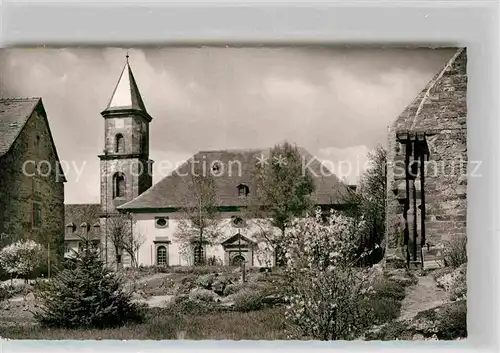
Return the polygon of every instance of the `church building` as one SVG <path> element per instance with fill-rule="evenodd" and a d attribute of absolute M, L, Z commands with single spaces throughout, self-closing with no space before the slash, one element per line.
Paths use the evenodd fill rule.
<path fill-rule="evenodd" d="M 152 161 L 149 157 L 149 132 L 153 119 L 148 113 L 130 66 L 128 57 L 108 105 L 101 114 L 104 120 L 105 139 L 103 152 L 99 155 L 101 177 L 100 222 L 93 227 L 87 222 L 83 225 L 100 234 L 102 251 L 108 262 L 125 266 L 133 264 L 142 265 L 178 266 L 193 265 L 201 255 L 206 261 L 226 265 L 237 265 L 243 261 L 249 266 L 273 266 L 274 254 L 263 239 L 262 235 L 270 236 L 279 230 L 271 228 L 268 220 L 246 217 L 246 210 L 255 195 L 256 187 L 252 177 L 256 165 L 269 158 L 270 148 L 253 149 L 200 151 L 166 177 L 152 186 Z M 194 201 L 189 181 L 193 176 L 193 164 L 212 174 L 215 185 L 215 205 L 217 210 L 219 241 L 207 245 L 202 238 L 195 249 L 186 248 L 176 235 L 186 220 L 186 205 Z M 300 148 L 304 163 L 310 169 L 315 185 L 315 190 L 312 197 L 316 205 L 326 208 L 342 206 L 342 195 L 348 188 L 318 160 L 304 149 Z M 124 218 L 128 221 L 121 228 L 129 227 L 131 236 L 137 241 L 133 255 L 113 245 L 114 234 L 111 225 L 116 223 L 116 219 Z M 67 219 L 68 225 L 73 220 Z"/>

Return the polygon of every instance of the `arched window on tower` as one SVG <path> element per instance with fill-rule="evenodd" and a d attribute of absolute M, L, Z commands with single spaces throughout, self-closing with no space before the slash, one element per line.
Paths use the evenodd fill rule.
<path fill-rule="evenodd" d="M 118 153 L 124 153 L 125 151 L 125 143 L 123 135 L 120 133 L 116 135 L 115 140 L 115 152 Z"/>
<path fill-rule="evenodd" d="M 121 173 L 116 173 L 114 176 L 114 181 L 113 196 L 114 198 L 123 197 L 125 196 L 125 186 L 126 186 L 125 182 L 125 178 L 123 174 Z"/>

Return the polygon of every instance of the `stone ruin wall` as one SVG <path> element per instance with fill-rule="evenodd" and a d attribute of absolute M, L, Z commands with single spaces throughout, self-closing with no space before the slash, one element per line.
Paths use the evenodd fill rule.
<path fill-rule="evenodd" d="M 408 200 L 412 200 L 412 195 L 417 195 L 415 205 L 415 216 L 418 220 L 416 229 L 419 249 L 422 245 L 422 252 L 432 248 L 437 248 L 454 237 L 466 235 L 467 152 L 466 135 L 466 118 L 467 114 L 466 99 L 467 78 L 466 73 L 466 49 L 460 49 L 455 55 L 406 109 L 388 130 L 388 178 L 387 223 L 388 253 L 406 256 L 404 231 L 412 217 L 408 209 Z M 412 185 L 412 180 L 408 183 L 405 171 L 408 164 L 407 150 L 411 144 L 419 142 L 426 150 L 424 159 L 423 179 L 418 176 L 414 183 L 416 194 L 409 192 L 408 184 Z M 423 216 L 423 225 L 419 222 Z"/>

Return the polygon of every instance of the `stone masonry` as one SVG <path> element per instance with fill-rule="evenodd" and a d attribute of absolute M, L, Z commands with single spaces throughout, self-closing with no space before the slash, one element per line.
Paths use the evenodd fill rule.
<path fill-rule="evenodd" d="M 111 225 L 116 224 L 111 218 L 118 217 L 117 207 L 137 197 L 152 186 L 152 162 L 149 158 L 149 124 L 152 118 L 147 112 L 127 59 L 127 62 L 124 67 L 107 108 L 100 114 L 104 117 L 105 137 L 103 154 L 99 155 L 100 160 L 101 184 L 101 224 L 102 242 L 106 261 L 112 264 L 117 259 L 116 255 L 122 256 L 122 250 L 116 250 L 110 240 Z M 117 176 L 123 177 L 123 194 L 117 194 L 118 183 Z"/>
<path fill-rule="evenodd" d="M 9 105 L 32 103 L 34 108 L 30 111 L 29 116 L 19 131 L 17 137 L 6 153 L 0 157 L 0 197 L 2 204 L 0 211 L 0 234 L 3 234 L 2 245 L 14 242 L 20 239 L 33 239 L 45 247 L 49 245 L 53 252 L 53 256 L 62 256 L 64 248 L 64 178 L 41 99 L 17 99 L 1 100 L 0 111 Z M 35 220 L 34 209 L 40 209 L 39 225 Z M 5 118 L 12 119 L 13 110 L 11 110 Z"/>
<path fill-rule="evenodd" d="M 458 50 L 442 70 L 429 83 L 389 128 L 388 155 L 388 181 L 387 226 L 389 251 L 401 248 L 403 257 L 410 263 L 424 265 L 432 260 L 444 243 L 458 236 L 466 236 L 467 153 L 466 134 L 466 119 L 467 113 L 466 96 L 467 84 L 466 65 L 467 61 L 466 48 Z"/>

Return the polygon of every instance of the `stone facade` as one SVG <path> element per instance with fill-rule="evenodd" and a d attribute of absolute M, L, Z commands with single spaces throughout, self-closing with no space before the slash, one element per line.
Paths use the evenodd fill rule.
<path fill-rule="evenodd" d="M 11 114 L 16 114 L 13 105 L 31 105 L 32 108 L 20 114 L 28 117 L 25 121 L 18 120 L 18 134 L 6 153 L 0 157 L 0 198 L 2 202 L 0 209 L 0 230 L 3 245 L 22 239 L 33 239 L 46 247 L 50 244 L 53 254 L 62 256 L 64 245 L 64 185 L 65 179 L 59 161 L 42 101 L 38 99 L 18 99 L 0 100 L 0 109 L 5 116 L 0 116 L 0 120 L 11 119 L 9 126 L 15 127 Z M 2 140 L 7 136 L 2 132 Z"/>
<path fill-rule="evenodd" d="M 466 99 L 467 81 L 466 66 L 467 62 L 466 49 L 459 49 L 443 69 L 429 83 L 389 128 L 388 155 L 388 182 L 387 227 L 389 248 L 401 248 L 406 260 L 416 264 L 429 261 L 439 252 L 431 249 L 438 249 L 453 237 L 466 235 L 467 152 L 466 135 L 466 122 L 467 110 Z"/>

